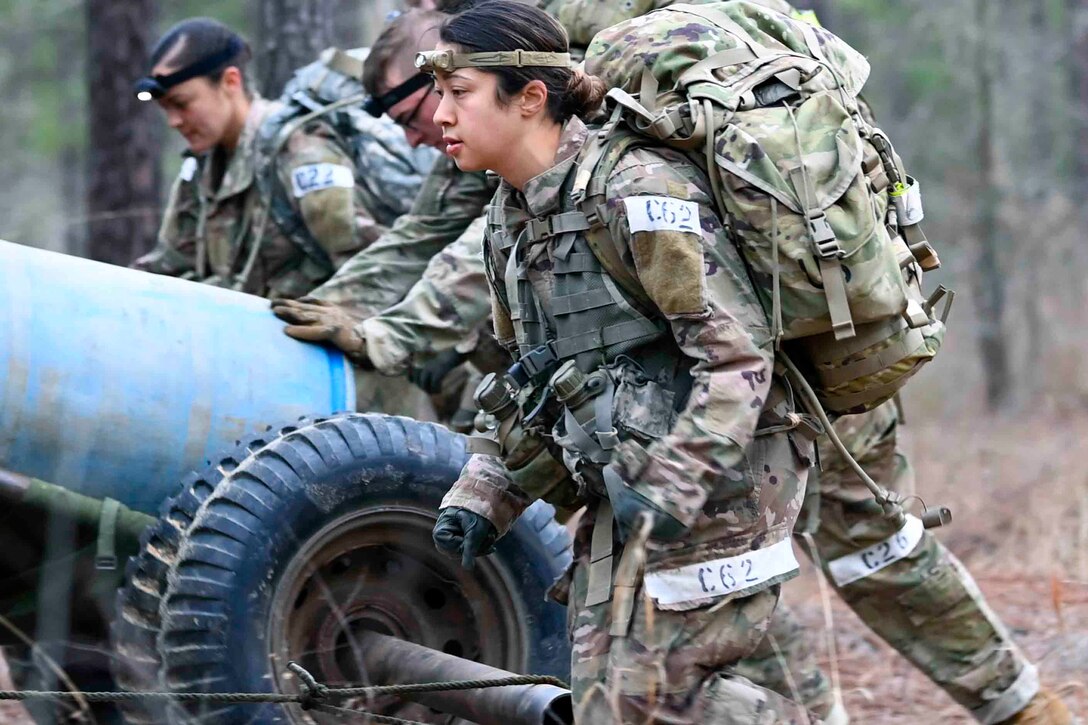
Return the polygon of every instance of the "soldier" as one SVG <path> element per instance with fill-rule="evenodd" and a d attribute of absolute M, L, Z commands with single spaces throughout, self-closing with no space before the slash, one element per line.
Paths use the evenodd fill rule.
<path fill-rule="evenodd" d="M 170 125 L 185 138 L 189 148 L 171 193 L 155 249 L 132 264 L 138 270 L 183 277 L 271 298 L 299 298 L 327 279 L 340 264 L 377 238 L 403 208 L 401 200 L 382 198 L 367 185 L 357 183 L 350 149 L 324 117 L 315 118 L 293 128 L 282 103 L 263 99 L 249 87 L 245 73 L 251 50 L 242 38 L 216 20 L 197 18 L 179 22 L 158 41 L 150 57 L 151 74 L 136 83 L 137 97 L 157 100 Z M 408 382 L 378 380 L 376 374 L 356 368 L 357 408 L 434 420 L 435 413 L 429 399 Z M 382 163 L 399 160 L 396 190 L 417 184 L 421 176 L 402 133 L 387 119 L 357 132 Z"/>
<path fill-rule="evenodd" d="M 355 186 L 352 160 L 328 125 L 317 119 L 292 132 L 273 158 L 263 158 L 257 142 L 261 125 L 283 108 L 280 103 L 263 99 L 249 87 L 245 74 L 251 51 L 245 41 L 221 23 L 204 17 L 180 21 L 159 40 L 150 56 L 151 73 L 135 85 L 140 100 L 155 100 L 164 109 L 169 125 L 185 138 L 188 148 L 168 204 L 155 250 L 133 263 L 140 270 L 190 278 L 267 297 L 298 297 L 328 278 L 338 265 L 379 236 L 382 230 Z M 290 222 L 273 218 L 270 198 L 259 189 L 258 178 L 270 164 L 275 166 L 275 192 L 283 197 L 292 212 Z"/>
<path fill-rule="evenodd" d="M 357 358 L 364 358 L 386 376 L 409 374 L 431 392 L 437 391 L 448 373 L 469 356 L 477 367 L 492 369 L 510 364 L 490 343 L 490 334 L 479 335 L 476 329 L 486 325 L 489 308 L 480 258 L 484 210 L 498 183 L 482 173 L 460 172 L 451 158 L 443 157 L 436 162 L 409 213 L 399 218 L 380 239 L 344 265 L 333 278 L 309 295 L 313 300 L 278 302 L 273 311 L 289 323 L 286 333 L 308 341 L 329 340 Z M 386 113 L 404 129 L 409 144 L 441 147 L 441 133 L 431 120 L 438 101 L 430 77 L 419 73 L 412 63 L 419 47 L 433 47 L 442 13 L 412 10 L 396 17 L 375 41 L 364 65 L 363 82 L 372 99 L 367 108 L 374 114 Z"/>
<path fill-rule="evenodd" d="M 1011 717 L 1010 722 L 1063 722 L 1060 704 L 1048 692 L 1039 690 L 1034 670 L 953 556 L 930 534 L 923 533 L 915 549 L 873 575 L 842 586 L 840 590 L 862 619 L 983 722 L 992 723 Z M 438 255 L 420 281 L 400 303 L 383 312 L 380 307 L 396 301 L 442 243 L 440 235 L 409 228 L 404 217 L 404 235 L 387 245 L 382 240 L 348 264 L 316 294 L 362 311 L 373 356 L 392 371 L 403 370 L 411 358 L 456 345 L 483 315 L 483 270 L 478 258 L 479 238 L 468 232 Z M 889 523 L 867 503 L 868 492 L 825 438 L 820 438 L 823 504 L 817 507 L 820 525 L 814 537 L 824 563 L 878 544 L 896 532 L 885 531 Z M 772 635 L 738 669 L 750 679 L 783 693 L 793 692 L 792 679 L 807 706 L 830 721 L 844 716 L 835 713 L 828 682 L 813 662 L 812 647 L 781 605 L 771 624 Z M 908 466 L 896 443 L 895 407 L 890 404 L 873 413 L 844 419 L 835 426 L 855 456 L 884 487 L 907 494 L 913 492 Z M 415 49 L 433 46 L 429 35 L 407 30 L 411 18 L 405 17 L 383 32 L 368 61 L 369 79 L 380 78 L 370 90 L 384 93 L 412 75 L 407 61 Z M 582 43 L 604 24 L 624 19 L 622 8 L 577 0 L 549 2 L 548 9 L 580 18 Z M 478 200 L 487 193 L 481 185 L 475 197 L 455 195 L 466 204 L 455 207 L 448 230 L 467 228 L 472 216 L 470 198 Z M 501 504 L 491 513 L 497 529 L 506 530 L 515 505 Z M 437 137 L 434 127 L 426 128 L 430 106 L 411 118 L 417 132 Z M 419 98 L 410 96 L 392 113 L 408 119 Z M 1048 706 L 1058 713 L 1049 719 L 1030 719 Z M 953 611 L 957 616 L 945 619 L 931 613 Z M 766 0 L 769 6 L 789 10 L 785 3 Z M 383 259 L 366 260 L 381 248 Z M 438 16 L 431 16 L 421 25 L 432 26 Z M 847 520 L 854 542 L 843 529 Z"/>
<path fill-rule="evenodd" d="M 573 644 L 572 683 L 579 722 L 713 722 L 806 722 L 803 707 L 732 674 L 731 669 L 764 635 L 783 582 L 798 573 L 789 537 L 800 506 L 812 447 L 773 371 L 767 319 L 715 213 L 707 177 L 678 151 L 620 143 L 606 151 L 601 162 L 584 157 L 590 132 L 578 117 L 599 106 L 604 88 L 592 78 L 572 71 L 565 32 L 551 17 L 531 6 L 499 0 L 471 8 L 443 24 L 437 50 L 420 56 L 434 73 L 442 99 L 433 120 L 443 128 L 447 151 L 464 171 L 491 169 L 503 179 L 489 215 L 485 249 L 497 338 L 519 357 L 521 391 L 502 390 L 498 377 L 478 392 L 488 409 L 508 421 L 534 413 L 534 428 L 550 429 L 556 445 L 523 447 L 502 434 L 493 452 L 474 454 L 445 503 L 434 531 L 436 545 L 470 562 L 499 533 L 475 510 L 488 504 L 491 489 L 523 503 L 542 492 L 591 505 L 576 535 L 576 564 L 571 595 Z M 590 245 L 607 245 L 625 261 L 631 279 L 622 281 L 605 274 Z M 638 283 L 657 307 L 648 311 L 622 288 Z M 613 520 L 622 536 L 643 538 L 614 556 Z M 637 558 L 645 552 L 645 574 Z"/>

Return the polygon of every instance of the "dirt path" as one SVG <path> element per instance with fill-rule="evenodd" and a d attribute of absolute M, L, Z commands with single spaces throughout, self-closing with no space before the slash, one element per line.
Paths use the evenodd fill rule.
<path fill-rule="evenodd" d="M 1088 717 L 1088 582 L 1040 578 L 1023 580 L 1006 572 L 999 575 L 977 574 L 977 579 L 989 601 L 1032 661 L 1038 665 L 1044 683 L 1059 690 L 1073 710 L 1083 718 Z M 853 722 L 859 725 L 973 724 L 974 720 L 888 646 L 872 634 L 847 607 L 832 594 L 839 669 L 844 697 Z M 814 573 L 810 571 L 788 589 L 790 604 L 813 632 L 822 632 L 824 617 Z M 827 671 L 832 668 L 824 650 L 820 660 Z"/>

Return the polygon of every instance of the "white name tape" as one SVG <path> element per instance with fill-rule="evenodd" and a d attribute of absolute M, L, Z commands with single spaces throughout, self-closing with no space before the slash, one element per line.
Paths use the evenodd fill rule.
<path fill-rule="evenodd" d="M 908 515 L 904 526 L 892 536 L 870 547 L 828 562 L 828 568 L 836 584 L 843 586 L 868 576 L 907 556 L 917 545 L 923 536 L 924 528 L 922 521 L 916 517 Z"/>
<path fill-rule="evenodd" d="M 676 231 L 696 233 L 701 232 L 698 206 L 696 202 L 665 196 L 637 196 L 624 198 L 630 232 L 649 231 Z"/>
<path fill-rule="evenodd" d="M 355 183 L 353 171 L 345 166 L 329 163 L 318 163 L 301 166 L 295 169 L 292 174 L 292 183 L 294 196 L 298 198 L 315 191 L 333 187 L 353 188 Z"/>
<path fill-rule="evenodd" d="M 193 156 L 187 156 L 184 160 L 180 168 L 179 177 L 186 182 L 192 181 L 198 168 L 198 162 Z"/>
<path fill-rule="evenodd" d="M 790 539 L 787 538 L 769 547 L 734 556 L 646 574 L 644 580 L 647 593 L 661 605 L 667 605 L 720 597 L 753 588 L 772 579 L 795 571 L 799 568 Z"/>

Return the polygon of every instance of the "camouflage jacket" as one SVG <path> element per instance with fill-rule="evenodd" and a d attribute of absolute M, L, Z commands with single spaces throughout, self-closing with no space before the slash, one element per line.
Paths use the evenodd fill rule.
<path fill-rule="evenodd" d="M 256 180 L 259 165 L 266 162 L 257 151 L 258 132 L 263 122 L 283 107 L 280 103 L 255 97 L 235 152 L 228 155 L 220 147 L 201 157 L 187 155 L 171 192 L 155 249 L 132 264 L 138 269 L 193 279 L 268 297 L 297 297 L 307 293 L 329 276 L 329 272 L 286 235 L 268 215 L 267 201 L 258 191 Z M 335 267 L 379 236 L 384 228 L 376 223 L 355 186 L 351 159 L 323 121 L 314 121 L 293 132 L 275 159 L 278 180 L 304 224 Z M 259 233 L 259 247 L 244 285 L 238 282 L 251 257 Z"/>
<path fill-rule="evenodd" d="M 443 156 L 435 163 L 410 212 L 399 218 L 379 240 L 344 264 L 330 280 L 312 293 L 315 297 L 346 306 L 365 319 L 358 330 L 367 338 L 369 358 L 379 370 L 392 375 L 403 371 L 415 356 L 463 345 L 489 313 L 482 259 L 483 213 L 498 183 L 482 173 L 462 173 L 451 159 Z"/>
<path fill-rule="evenodd" d="M 682 356 L 691 362 L 692 387 L 688 399 L 659 437 L 628 435 L 613 452 L 611 464 L 630 486 L 691 528 L 680 542 L 651 541 L 647 571 L 660 571 L 767 547 L 788 539 L 801 504 L 812 442 L 792 432 L 797 420 L 774 373 L 769 322 L 754 292 L 745 267 L 715 213 L 707 178 L 677 150 L 636 146 L 626 150 L 607 179 L 602 216 L 619 255 L 652 301 Z M 517 237 L 527 220 L 578 210 L 565 191 L 578 169 L 577 158 L 589 134 L 583 123 L 574 118 L 565 126 L 555 166 L 529 181 L 522 193 L 502 183 L 493 204 L 523 212 L 505 233 Z M 475 454 L 442 505 L 466 507 L 488 517 L 503 532 L 528 500 L 508 479 L 498 457 Z M 673 200 L 696 210 L 699 232 L 684 231 L 635 213 L 643 204 L 624 201 L 643 196 L 660 197 L 664 189 Z M 545 318 L 550 320 L 557 241 L 554 237 L 544 242 L 544 251 L 529 255 L 529 277 Z M 490 274 L 497 338 L 513 348 L 514 329 L 504 302 L 508 293 L 500 274 Z M 619 421 L 644 414 L 635 403 L 617 395 L 612 419 Z M 504 261 L 489 232 L 485 240 L 485 258 L 489 269 L 504 269 Z M 628 353 L 636 362 L 649 351 L 642 347 Z M 589 530 L 581 530 L 577 542 L 585 547 Z"/>

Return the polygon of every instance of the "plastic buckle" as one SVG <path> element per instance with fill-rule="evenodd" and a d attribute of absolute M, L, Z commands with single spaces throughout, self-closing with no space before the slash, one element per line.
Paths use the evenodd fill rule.
<path fill-rule="evenodd" d="M 551 218 L 548 217 L 543 219 L 537 218 L 530 219 L 526 224 L 526 229 L 528 238 L 532 243 L 553 236 Z"/>
<path fill-rule="evenodd" d="M 807 218 L 808 229 L 815 246 L 818 255 L 823 259 L 840 258 L 844 257 L 844 252 L 839 244 L 834 232 L 827 220 L 826 215 L 822 213 L 817 216 Z"/>
<path fill-rule="evenodd" d="M 534 381 L 544 377 L 550 377 L 559 361 L 551 342 L 536 348 L 523 355 L 517 362 L 508 369 L 507 374 L 516 381 L 518 386 L 523 387 Z"/>
<path fill-rule="evenodd" d="M 96 570 L 104 571 L 107 570 L 116 570 L 118 563 L 116 556 L 96 556 L 94 562 Z"/>

